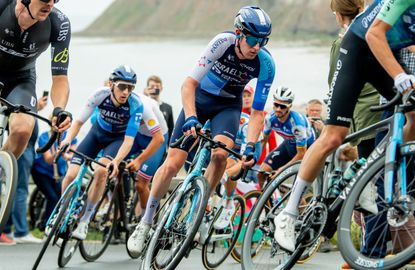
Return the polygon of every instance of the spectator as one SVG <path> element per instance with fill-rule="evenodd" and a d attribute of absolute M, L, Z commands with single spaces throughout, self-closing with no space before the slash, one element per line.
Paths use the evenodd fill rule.
<path fill-rule="evenodd" d="M 308 118 L 311 124 L 316 136 L 316 138 L 318 138 L 324 126 L 324 124 L 322 116 L 323 104 L 320 100 L 316 99 L 311 99 L 307 104 L 306 111 L 306 115 Z"/>
<path fill-rule="evenodd" d="M 17 188 L 10 216 L 3 232 L 0 236 L 0 245 L 13 245 L 17 243 L 41 243 L 41 240 L 35 237 L 29 232 L 29 228 L 27 220 L 27 200 L 29 189 L 29 184 L 30 170 L 33 164 L 35 156 L 35 145 L 38 134 L 38 126 L 36 121 L 35 125 L 27 147 L 23 153 L 17 161 L 18 167 L 18 177 Z M 47 105 L 48 97 L 44 96 L 38 100 L 37 107 L 38 112 L 41 110 Z M 13 224 L 15 230 L 13 238 L 12 232 L 12 228 Z"/>
<path fill-rule="evenodd" d="M 149 96 L 158 102 L 159 104 L 160 109 L 162 112 L 166 121 L 168 129 L 168 140 L 170 140 L 171 136 L 174 126 L 174 120 L 172 106 L 167 103 L 163 102 L 160 98 L 160 95 L 163 90 L 163 87 L 161 78 L 155 75 L 151 75 L 147 80 L 147 86 L 143 91 L 145 95 Z"/>

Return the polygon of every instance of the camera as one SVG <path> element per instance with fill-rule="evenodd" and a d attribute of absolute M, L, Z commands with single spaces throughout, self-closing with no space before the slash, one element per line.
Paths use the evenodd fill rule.
<path fill-rule="evenodd" d="M 158 88 L 152 88 L 154 89 L 149 89 L 149 94 L 152 95 L 159 95 L 160 93 L 160 89 Z"/>

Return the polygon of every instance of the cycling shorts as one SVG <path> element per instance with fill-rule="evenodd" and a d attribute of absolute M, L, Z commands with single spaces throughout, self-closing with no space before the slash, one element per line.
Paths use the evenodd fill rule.
<path fill-rule="evenodd" d="M 288 163 L 297 153 L 297 151 L 296 144 L 290 142 L 286 140 L 284 140 L 278 147 L 269 153 L 266 157 L 264 161 L 265 164 L 269 165 L 272 169 L 272 170 L 276 170 L 282 167 Z"/>
<path fill-rule="evenodd" d="M 4 87 L 1 92 L 0 96 L 4 98 L 10 102 L 14 104 L 18 104 L 23 105 L 31 109 L 32 111 L 37 112 L 36 84 L 36 73 L 34 69 L 29 69 L 31 70 L 27 70 L 16 72 L 10 72 L 12 73 L 2 72 L 0 74 L 0 82 L 4 83 Z"/>
<path fill-rule="evenodd" d="M 210 94 L 202 90 L 197 90 L 196 95 L 196 112 L 198 120 L 202 125 L 208 120 L 210 120 L 211 128 L 211 133 L 213 138 L 218 135 L 222 135 L 226 136 L 234 141 L 239 128 L 239 122 L 242 106 L 242 102 L 241 98 L 235 99 L 226 98 Z M 185 122 L 185 118 L 184 111 L 182 110 L 176 122 L 170 142 L 174 142 L 180 138 L 183 135 L 182 128 Z M 179 149 L 181 149 L 187 152 L 191 149 L 189 144 Z"/>
<path fill-rule="evenodd" d="M 145 161 L 144 161 L 139 170 L 138 173 L 139 176 L 148 181 L 150 181 L 154 175 L 160 164 L 163 158 L 166 151 L 167 144 L 168 138 L 168 132 L 164 136 L 165 140 L 163 144 Z M 152 137 L 146 136 L 138 133 L 135 138 L 133 146 L 128 156 L 134 155 L 141 152 L 147 148 L 151 141 Z"/>
<path fill-rule="evenodd" d="M 114 134 L 103 130 L 96 122 L 91 128 L 88 133 L 82 141 L 77 148 L 77 151 L 82 153 L 86 155 L 91 158 L 95 159 L 100 151 L 103 150 L 102 154 L 103 158 L 108 156 L 114 158 L 118 152 L 123 142 L 124 138 L 124 133 L 120 133 Z M 80 156 L 75 153 L 71 160 L 71 164 L 81 165 L 84 159 Z"/>
<path fill-rule="evenodd" d="M 349 127 L 351 123 L 356 103 L 365 83 L 369 83 L 373 85 L 382 96 L 389 100 L 395 96 L 393 89 L 394 83 L 392 79 L 378 62 L 372 53 L 365 40 L 363 40 L 349 30 L 344 37 L 340 48 L 340 52 L 336 63 L 336 67 L 330 87 L 327 114 L 326 124 L 340 126 Z"/>

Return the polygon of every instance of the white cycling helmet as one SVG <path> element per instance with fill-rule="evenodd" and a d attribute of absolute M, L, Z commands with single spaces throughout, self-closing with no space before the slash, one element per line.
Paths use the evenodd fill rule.
<path fill-rule="evenodd" d="M 275 90 L 274 96 L 273 94 L 274 101 L 283 101 L 291 103 L 295 100 L 294 99 L 295 95 L 294 94 L 288 87 L 280 86 Z"/>

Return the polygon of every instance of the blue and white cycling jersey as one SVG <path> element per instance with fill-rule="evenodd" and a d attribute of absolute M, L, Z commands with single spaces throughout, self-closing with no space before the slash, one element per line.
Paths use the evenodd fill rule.
<path fill-rule="evenodd" d="M 312 144 L 315 139 L 315 135 L 310 123 L 307 118 L 303 115 L 295 111 L 291 111 L 286 121 L 282 123 L 278 120 L 277 116 L 273 112 L 265 116 L 264 133 L 265 135 L 269 135 L 273 128 L 276 132 L 276 133 L 293 144 L 296 144 L 297 147 L 305 147 Z"/>
<path fill-rule="evenodd" d="M 238 99 L 241 98 L 244 88 L 248 82 L 255 78 L 258 78 L 253 104 L 253 108 L 262 111 L 265 105 L 270 87 L 273 81 L 275 74 L 275 64 L 270 54 L 265 48 L 261 48 L 257 56 L 251 60 L 240 60 L 237 56 L 235 50 L 236 34 L 230 32 L 226 32 L 217 35 L 214 39 L 212 39 L 203 53 L 198 62 L 190 74 L 192 78 L 199 82 L 198 91 L 205 91 L 216 96 Z"/>
<path fill-rule="evenodd" d="M 391 6 L 399 6 L 401 2 L 407 4 L 407 10 L 400 15 L 399 18 L 392 22 L 386 21 L 388 23 L 392 25 L 392 27 L 387 33 L 387 37 L 389 45 L 392 50 L 399 50 L 415 43 L 415 5 L 408 0 L 391 0 L 387 1 L 381 0 L 375 0 L 372 4 L 365 9 L 362 13 L 357 16 L 348 29 L 359 37 L 365 40 L 365 36 L 370 26 L 376 18 L 383 20 L 384 14 L 391 10 Z"/>
<path fill-rule="evenodd" d="M 92 114 L 97 107 L 98 111 L 97 123 L 102 129 L 110 133 L 120 134 L 125 133 L 125 136 L 135 137 L 140 127 L 140 123 L 142 118 L 144 108 L 142 103 L 138 96 L 133 93 L 131 94 L 126 103 L 118 107 L 115 106 L 111 99 L 111 90 L 108 86 L 97 90 L 88 100 L 87 104 L 84 108 L 79 119 L 84 124 Z"/>
<path fill-rule="evenodd" d="M 250 117 L 251 116 L 243 112 L 241 114 L 239 127 L 238 132 L 236 136 L 235 143 L 234 147 L 241 149 L 241 153 L 243 153 L 247 143 L 247 138 L 248 126 Z M 263 135 L 261 131 L 260 137 L 259 135 L 258 141 L 259 143 L 263 139 Z"/>

